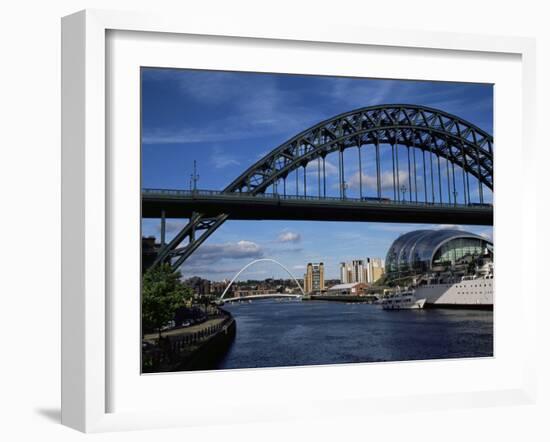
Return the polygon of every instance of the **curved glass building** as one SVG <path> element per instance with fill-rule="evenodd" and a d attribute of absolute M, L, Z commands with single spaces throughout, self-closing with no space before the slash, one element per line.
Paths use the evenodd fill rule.
<path fill-rule="evenodd" d="M 387 254 L 385 264 L 387 273 L 404 275 L 429 272 L 438 267 L 453 267 L 456 262 L 467 256 L 477 257 L 483 254 L 488 245 L 493 245 L 487 239 L 479 235 L 455 229 L 442 229 L 440 230 L 418 230 L 409 232 L 398 237 L 392 244 Z"/>

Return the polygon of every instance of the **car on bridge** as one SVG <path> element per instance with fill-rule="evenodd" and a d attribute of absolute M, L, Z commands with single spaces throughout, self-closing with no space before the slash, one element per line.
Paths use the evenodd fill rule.
<path fill-rule="evenodd" d="M 472 202 L 468 203 L 468 206 L 475 207 L 483 207 L 492 208 L 493 206 L 493 204 L 489 203 L 483 203 Z"/>
<path fill-rule="evenodd" d="M 393 201 L 389 198 L 381 197 L 362 197 L 361 200 L 362 201 L 375 202 L 390 203 Z"/>

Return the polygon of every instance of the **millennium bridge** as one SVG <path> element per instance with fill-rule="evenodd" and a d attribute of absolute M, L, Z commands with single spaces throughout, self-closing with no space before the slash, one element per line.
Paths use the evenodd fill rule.
<path fill-rule="evenodd" d="M 152 266 L 168 261 L 175 271 L 209 237 L 227 220 L 298 220 L 429 223 L 493 225 L 493 136 L 471 123 L 440 110 L 416 105 L 390 104 L 366 107 L 341 114 L 305 130 L 274 149 L 247 169 L 223 190 L 142 189 L 142 217 L 161 219 L 161 248 Z M 183 218 L 189 221 L 169 242 L 165 242 L 166 218 Z M 335 190 L 327 187 L 327 164 L 336 156 L 338 182 Z M 351 159 L 357 173 L 353 176 L 345 170 Z M 357 191 L 352 195 L 349 183 L 353 180 Z M 330 194 L 331 189 L 338 192 L 336 196 Z M 373 174 L 364 173 L 370 168 Z"/>
<path fill-rule="evenodd" d="M 221 299 L 217 299 L 215 302 L 219 305 L 225 303 L 239 301 L 247 301 L 269 299 L 289 299 L 302 300 L 302 294 L 291 294 L 273 293 L 269 293 L 271 294 L 266 294 L 250 295 L 235 297 Z"/>

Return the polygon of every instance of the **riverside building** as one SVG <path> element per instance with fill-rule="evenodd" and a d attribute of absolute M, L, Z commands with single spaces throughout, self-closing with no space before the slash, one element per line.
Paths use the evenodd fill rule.
<path fill-rule="evenodd" d="M 321 263 L 308 263 L 307 266 L 306 272 L 304 276 L 304 291 L 307 293 L 317 293 L 321 292 L 325 290 L 324 271 L 324 265 L 321 261 Z"/>
<path fill-rule="evenodd" d="M 364 283 L 368 283 L 370 284 L 376 282 L 384 273 L 384 261 L 380 258 L 372 258 L 368 257 L 363 260 L 353 260 L 349 262 L 344 262 L 340 263 L 340 284 Z"/>
<path fill-rule="evenodd" d="M 386 257 L 386 268 L 389 280 L 397 284 L 410 284 L 417 299 L 425 299 L 426 307 L 485 308 L 493 308 L 493 243 L 486 238 L 473 233 L 451 229 L 442 229 L 438 230 L 417 230 L 402 235 L 393 242 Z"/>
<path fill-rule="evenodd" d="M 366 294 L 367 284 L 361 282 L 359 283 L 348 283 L 338 284 L 331 287 L 327 290 L 327 295 L 347 295 L 360 296 Z"/>
<path fill-rule="evenodd" d="M 366 275 L 366 283 L 373 283 L 380 279 L 384 274 L 384 260 L 380 258 L 366 258 L 366 263 L 365 267 Z"/>

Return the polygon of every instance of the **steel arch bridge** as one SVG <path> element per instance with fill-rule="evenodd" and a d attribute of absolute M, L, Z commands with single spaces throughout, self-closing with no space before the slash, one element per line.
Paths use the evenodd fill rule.
<path fill-rule="evenodd" d="M 303 209 L 316 213 L 320 202 L 325 203 L 325 213 L 329 210 L 350 213 L 350 220 L 361 220 L 358 211 L 377 205 L 382 211 L 382 218 L 370 218 L 375 220 L 384 219 L 395 222 L 392 210 L 404 219 L 404 212 L 418 211 L 426 214 L 423 223 L 435 219 L 446 220 L 458 215 L 481 224 L 492 224 L 492 204 L 485 203 L 485 193 L 493 191 L 493 137 L 470 122 L 440 110 L 423 106 L 404 104 L 390 104 L 365 107 L 341 114 L 317 124 L 286 141 L 247 169 L 221 192 L 195 190 L 190 192 L 162 189 L 142 189 L 142 209 L 144 216 L 161 218 L 161 237 L 162 247 L 153 265 L 167 261 L 176 269 L 220 226 L 233 215 L 236 205 L 246 202 L 263 210 L 263 216 L 269 216 L 269 203 L 277 205 L 273 210 L 281 211 L 281 200 L 303 199 Z M 204 202 L 203 209 L 188 214 L 189 222 L 168 244 L 164 243 L 164 216 L 185 216 L 191 201 L 199 204 L 201 195 L 207 200 L 214 197 L 210 205 Z M 358 149 L 359 197 L 351 200 L 346 194 L 344 150 Z M 364 197 L 362 150 L 370 147 L 376 168 L 371 191 L 375 196 Z M 326 157 L 334 152 L 338 157 L 338 199 L 327 196 Z M 383 198 L 384 181 L 382 171 L 381 150 L 391 148 L 393 198 Z M 317 188 L 313 195 L 308 195 L 307 168 L 313 165 L 317 170 Z M 296 195 L 290 195 L 288 181 L 292 173 L 296 179 Z M 303 174 L 302 195 L 299 195 L 299 171 Z M 477 201 L 472 203 L 472 189 L 475 194 L 477 185 Z M 462 204 L 456 197 L 462 193 Z M 247 215 L 250 219 L 266 219 Z M 442 179 L 442 160 L 445 168 Z"/>
<path fill-rule="evenodd" d="M 456 116 L 428 107 L 409 105 L 381 105 L 358 109 L 321 122 L 297 135 L 271 152 L 248 169 L 228 186 L 223 192 L 248 192 L 254 194 L 265 192 L 266 188 L 280 179 L 285 179 L 292 170 L 301 167 L 318 158 L 322 159 L 332 152 L 342 152 L 349 147 L 359 147 L 369 144 L 377 146 L 381 144 L 401 145 L 420 149 L 447 159 L 478 179 L 492 190 L 493 144 L 492 136 L 470 123 Z M 380 178 L 378 173 L 377 178 L 377 191 L 380 196 Z"/>
<path fill-rule="evenodd" d="M 296 278 L 288 268 L 277 260 L 269 258 L 259 258 L 261 259 L 256 259 L 250 262 L 241 268 L 234 276 L 229 283 L 225 288 L 222 294 L 218 299 L 220 301 L 224 300 L 225 295 L 229 290 L 237 278 L 246 270 L 251 266 L 257 263 L 262 262 L 270 262 L 276 264 L 284 270 L 294 281 L 300 290 L 302 294 L 302 296 L 306 296 L 304 290 Z M 247 297 L 251 299 L 256 298 L 262 298 L 262 295 Z M 290 297 L 297 297 L 294 295 L 290 295 Z M 232 299 L 239 299 L 237 298 L 229 298 Z"/>

